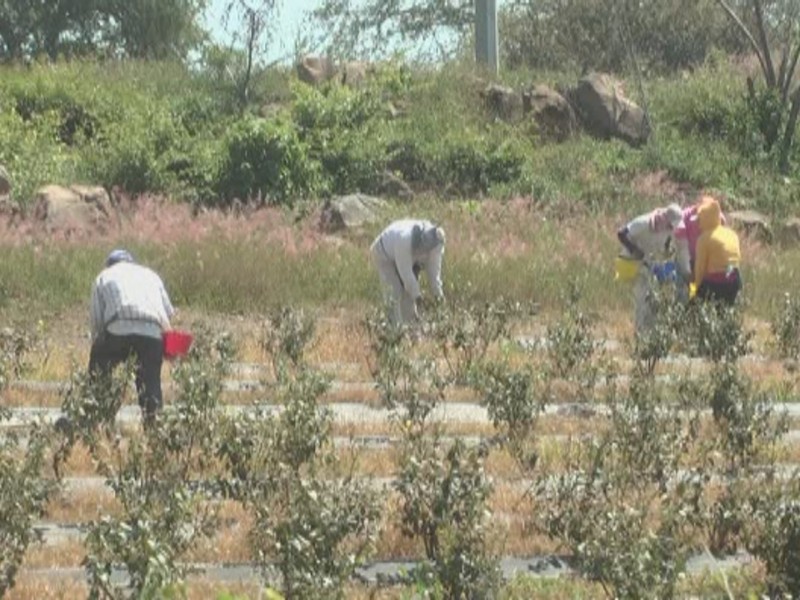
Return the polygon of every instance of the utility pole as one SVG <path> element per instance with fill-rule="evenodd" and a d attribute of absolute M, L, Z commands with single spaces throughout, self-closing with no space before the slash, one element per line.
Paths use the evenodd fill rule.
<path fill-rule="evenodd" d="M 475 28 L 475 48 L 476 62 L 485 66 L 496 76 L 499 70 L 498 49 L 497 12 L 497 5 L 496 0 L 475 0 L 476 17 Z"/>

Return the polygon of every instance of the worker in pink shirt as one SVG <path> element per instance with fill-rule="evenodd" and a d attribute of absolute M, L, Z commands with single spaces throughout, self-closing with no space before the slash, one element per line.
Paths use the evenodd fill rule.
<path fill-rule="evenodd" d="M 680 281 L 678 287 L 678 299 L 685 304 L 689 298 L 689 285 L 693 278 L 697 241 L 702 233 L 698 217 L 701 207 L 717 201 L 712 197 L 707 195 L 703 195 L 695 203 L 683 209 L 681 221 L 673 231 L 676 253 L 676 266 Z M 725 225 L 725 218 L 723 214 L 720 221 Z"/>

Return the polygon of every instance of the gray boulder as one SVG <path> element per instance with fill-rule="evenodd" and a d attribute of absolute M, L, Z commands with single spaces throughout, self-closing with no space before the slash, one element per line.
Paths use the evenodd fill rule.
<path fill-rule="evenodd" d="M 113 209 L 110 198 L 106 190 L 102 187 L 74 185 L 67 188 L 56 185 L 49 185 L 41 188 L 36 192 L 32 215 L 34 220 L 42 223 L 49 232 L 62 231 L 67 232 L 104 230 L 110 225 L 113 214 Z"/>
<path fill-rule="evenodd" d="M 363 61 L 349 61 L 342 66 L 341 83 L 352 88 L 358 88 L 362 87 L 367 78 L 370 68 L 368 63 Z"/>
<path fill-rule="evenodd" d="M 650 128 L 644 112 L 639 106 L 625 97 L 620 84 L 610 76 L 602 73 L 592 73 L 579 81 L 577 86 L 570 94 L 575 109 L 585 129 L 592 135 L 601 139 L 618 138 L 635 147 L 643 145 L 649 138 Z"/>
<path fill-rule="evenodd" d="M 327 200 L 321 211 L 320 220 L 320 229 L 328 233 L 332 233 L 344 230 L 348 230 L 379 221 L 380 214 L 386 207 L 386 202 L 378 198 L 362 194 L 353 194 L 345 196 L 337 197 Z"/>
<path fill-rule="evenodd" d="M 521 119 L 523 112 L 523 100 L 521 95 L 511 88 L 492 83 L 485 87 L 481 92 L 481 96 L 488 112 L 494 117 L 506 121 L 515 121 Z"/>
<path fill-rule="evenodd" d="M 768 218 L 759 212 L 751 210 L 741 210 L 726 213 L 726 217 L 728 225 L 748 235 L 754 236 L 764 241 L 771 241 L 773 236 Z"/>
<path fill-rule="evenodd" d="M 535 122 L 540 133 L 544 138 L 559 141 L 565 140 L 575 132 L 577 125 L 576 116 L 568 100 L 556 91 L 545 85 L 537 85 L 522 95 L 524 113 L 531 116 Z"/>
<path fill-rule="evenodd" d="M 296 66 L 297 73 L 300 80 L 314 86 L 319 85 L 334 78 L 338 72 L 335 64 L 330 58 L 313 55 L 305 55 L 299 61 Z"/>
<path fill-rule="evenodd" d="M 397 198 L 408 201 L 414 198 L 415 194 L 413 190 L 407 182 L 400 176 L 386 169 L 382 174 L 382 178 L 380 190 L 382 195 Z"/>
<path fill-rule="evenodd" d="M 779 227 L 777 237 L 782 244 L 795 246 L 800 244 L 800 218 L 792 217 L 782 223 Z"/>

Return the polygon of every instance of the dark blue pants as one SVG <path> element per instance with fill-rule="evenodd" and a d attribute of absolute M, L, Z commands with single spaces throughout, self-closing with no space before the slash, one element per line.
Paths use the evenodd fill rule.
<path fill-rule="evenodd" d="M 127 361 L 132 355 L 135 359 L 136 373 L 136 385 L 139 404 L 146 417 L 154 415 L 162 406 L 161 371 L 163 360 L 163 345 L 161 339 L 138 335 L 118 336 L 107 333 L 95 341 L 91 348 L 89 366 L 89 374 L 109 377 L 114 367 Z"/>

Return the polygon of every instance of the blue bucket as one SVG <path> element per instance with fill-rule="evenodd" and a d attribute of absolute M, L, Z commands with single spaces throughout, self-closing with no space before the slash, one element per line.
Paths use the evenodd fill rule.
<path fill-rule="evenodd" d="M 668 281 L 677 281 L 677 272 L 675 263 L 672 261 L 668 261 L 663 263 L 657 263 L 651 266 L 651 271 L 659 283 L 664 283 Z"/>

